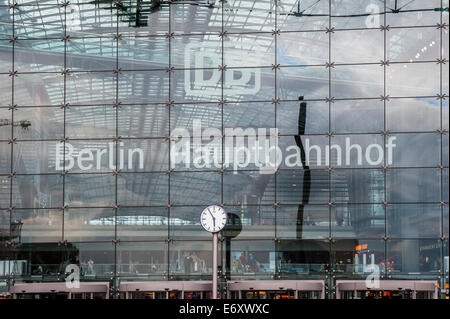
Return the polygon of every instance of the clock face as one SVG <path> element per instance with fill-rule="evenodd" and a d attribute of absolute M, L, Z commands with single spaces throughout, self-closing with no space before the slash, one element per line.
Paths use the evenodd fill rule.
<path fill-rule="evenodd" d="M 200 218 L 200 222 L 202 226 L 205 230 L 209 232 L 214 233 L 221 231 L 225 226 L 227 222 L 227 214 L 222 207 L 216 205 L 212 205 L 205 208 L 202 212 Z"/>

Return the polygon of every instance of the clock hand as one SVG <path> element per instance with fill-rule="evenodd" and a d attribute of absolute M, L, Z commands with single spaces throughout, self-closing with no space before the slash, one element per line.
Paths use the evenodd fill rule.
<path fill-rule="evenodd" d="M 215 229 L 215 218 L 211 212 L 209 208 L 208 209 L 208 210 L 213 220 L 213 226 Z"/>
<path fill-rule="evenodd" d="M 208 210 L 210 214 L 213 219 L 214 221 L 215 219 L 215 218 L 209 209 Z"/>

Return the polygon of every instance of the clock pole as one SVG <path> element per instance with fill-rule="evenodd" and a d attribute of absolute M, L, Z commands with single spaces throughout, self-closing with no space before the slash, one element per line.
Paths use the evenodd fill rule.
<path fill-rule="evenodd" d="M 212 273 L 213 271 L 212 290 L 212 299 L 217 299 L 218 281 L 218 233 L 216 232 L 214 233 L 213 234 L 213 266 Z"/>
<path fill-rule="evenodd" d="M 228 218 L 226 211 L 223 208 L 216 205 L 210 205 L 203 210 L 200 216 L 200 223 L 204 230 L 205 230 L 213 234 L 213 253 L 212 260 L 213 258 L 212 267 L 212 299 L 217 299 L 218 283 L 218 233 L 226 226 Z M 208 221 L 209 219 L 212 223 L 212 225 Z M 218 223 L 216 226 L 216 220 L 217 219 Z"/>

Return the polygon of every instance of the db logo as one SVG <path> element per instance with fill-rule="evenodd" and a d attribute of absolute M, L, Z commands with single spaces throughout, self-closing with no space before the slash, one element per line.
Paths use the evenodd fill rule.
<path fill-rule="evenodd" d="M 220 51 L 220 45 L 206 44 L 201 45 L 193 44 L 188 44 L 185 49 L 185 89 L 186 95 L 195 96 L 221 96 L 222 90 L 221 80 L 222 78 L 222 72 L 218 66 L 225 65 L 229 66 L 248 65 L 245 60 L 252 60 L 251 65 L 255 65 L 256 55 L 258 51 L 256 47 L 249 49 L 244 48 L 240 49 L 230 44 L 224 43 L 224 60 L 222 63 L 222 55 Z M 250 68 L 238 69 L 228 68 L 224 71 L 223 88 L 223 95 L 238 95 L 255 94 L 259 92 L 261 87 L 261 72 L 259 68 Z"/>

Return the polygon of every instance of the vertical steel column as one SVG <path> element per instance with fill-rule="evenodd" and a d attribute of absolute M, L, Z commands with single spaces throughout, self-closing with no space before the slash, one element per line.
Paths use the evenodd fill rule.
<path fill-rule="evenodd" d="M 217 293 L 218 273 L 218 233 L 213 233 L 213 266 L 212 273 L 213 271 L 212 278 L 212 299 L 217 299 Z"/>

